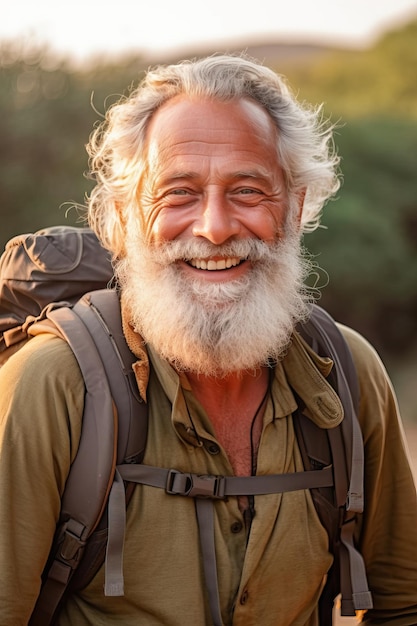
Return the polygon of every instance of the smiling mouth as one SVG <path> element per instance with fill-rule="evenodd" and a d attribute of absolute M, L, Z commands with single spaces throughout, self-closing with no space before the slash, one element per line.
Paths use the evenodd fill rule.
<path fill-rule="evenodd" d="M 226 270 L 237 266 L 246 261 L 246 258 L 234 257 L 225 258 L 218 260 L 208 259 L 192 259 L 188 261 L 188 264 L 197 269 L 203 270 L 214 271 Z"/>

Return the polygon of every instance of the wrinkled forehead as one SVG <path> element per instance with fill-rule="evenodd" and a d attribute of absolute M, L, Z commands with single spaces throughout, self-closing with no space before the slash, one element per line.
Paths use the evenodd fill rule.
<path fill-rule="evenodd" d="M 261 105 L 247 98 L 224 102 L 210 98 L 193 98 L 182 95 L 174 98 L 165 103 L 154 115 L 149 124 L 146 135 L 145 151 L 149 166 L 158 159 L 165 150 L 175 145 L 180 152 L 185 144 L 188 148 L 193 145 L 197 152 L 199 146 L 203 145 L 214 153 L 217 148 L 222 149 L 225 145 L 229 145 L 231 149 L 240 145 L 249 145 L 253 142 L 259 144 L 260 150 L 264 150 L 270 155 L 271 151 L 276 155 L 278 131 L 271 117 Z"/>

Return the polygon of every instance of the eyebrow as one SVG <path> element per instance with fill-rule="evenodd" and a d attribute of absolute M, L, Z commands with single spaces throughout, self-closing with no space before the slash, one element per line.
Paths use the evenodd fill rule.
<path fill-rule="evenodd" d="M 271 173 L 264 168 L 254 168 L 256 169 L 240 170 L 233 172 L 225 173 L 224 177 L 232 180 L 251 179 L 268 182 L 271 180 Z M 170 174 L 168 176 L 161 178 L 160 183 L 164 185 L 181 180 L 194 180 L 200 178 L 200 173 L 195 171 L 178 171 L 178 172 Z"/>
<path fill-rule="evenodd" d="M 255 168 L 257 169 L 245 170 L 240 170 L 231 174 L 231 178 L 235 179 L 250 178 L 260 180 L 270 180 L 272 174 L 267 170 L 263 168 Z"/>
<path fill-rule="evenodd" d="M 199 177 L 197 176 L 199 176 L 197 172 L 189 171 L 178 171 L 180 172 L 170 174 L 170 175 L 162 177 L 162 181 L 165 185 L 167 183 L 174 182 L 180 179 L 194 179 Z"/>

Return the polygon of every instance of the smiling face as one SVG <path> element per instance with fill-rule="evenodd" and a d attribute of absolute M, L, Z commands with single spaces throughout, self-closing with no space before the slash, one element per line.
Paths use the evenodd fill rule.
<path fill-rule="evenodd" d="M 169 101 L 154 115 L 147 131 L 146 153 L 147 169 L 138 191 L 140 206 L 143 213 L 144 237 L 147 242 L 157 247 L 164 242 L 199 240 L 212 244 L 213 253 L 201 258 L 192 258 L 179 262 L 190 277 L 211 281 L 225 281 L 237 279 L 250 269 L 250 263 L 244 259 L 216 254 L 216 248 L 237 240 L 256 239 L 272 244 L 283 236 L 289 213 L 289 200 L 283 172 L 277 160 L 277 130 L 268 114 L 257 104 L 249 100 L 226 102 L 180 96 Z"/>
<path fill-rule="evenodd" d="M 288 197 L 284 176 L 276 157 L 277 130 L 262 108 L 247 99 L 225 103 L 205 99 L 193 100 L 181 96 L 166 103 L 154 116 L 148 129 L 144 159 L 147 165 L 138 189 L 139 211 L 130 213 L 125 233 L 126 254 L 116 266 L 116 273 L 132 325 L 155 350 L 178 369 L 206 375 L 224 376 L 232 372 L 255 369 L 278 358 L 286 347 L 296 322 L 305 316 L 307 309 L 303 281 L 307 267 L 301 255 L 299 229 L 299 203 Z"/>

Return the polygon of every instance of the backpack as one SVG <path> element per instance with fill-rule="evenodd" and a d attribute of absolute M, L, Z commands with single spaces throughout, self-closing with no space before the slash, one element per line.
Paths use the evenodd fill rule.
<path fill-rule="evenodd" d="M 14 237 L 7 244 L 0 260 L 0 366 L 28 340 L 28 328 L 45 307 L 52 302 L 64 301 L 68 303 L 74 303 L 86 292 L 105 287 L 112 281 L 113 275 L 109 254 L 100 246 L 94 233 L 90 229 L 64 226 L 58 226 L 41 230 L 34 234 L 25 234 Z"/>
<path fill-rule="evenodd" d="M 122 560 L 126 507 L 136 482 L 164 489 L 169 494 L 195 498 L 207 592 L 214 626 L 221 626 L 213 527 L 213 502 L 232 495 L 255 495 L 309 488 L 319 517 L 327 531 L 334 562 L 319 603 L 320 625 L 331 625 L 334 599 L 342 592 L 341 615 L 354 615 L 355 611 L 373 608 L 363 561 L 352 540 L 356 514 L 363 511 L 363 442 L 356 414 L 359 399 L 358 382 L 350 350 L 332 318 L 320 307 L 313 304 L 310 319 L 296 329 L 316 352 L 335 361 L 329 381 L 338 393 L 346 415 L 339 426 L 328 430 L 319 428 L 303 415 L 301 403 L 292 419 L 306 471 L 292 474 L 243 477 L 200 476 L 167 468 L 148 467 L 142 464 L 147 434 L 147 409 L 138 392 L 132 366 L 136 358 L 130 351 L 123 337 L 118 292 L 108 288 L 114 276 L 109 257 L 90 230 L 65 227 L 56 227 L 11 239 L 0 261 L 0 364 L 33 335 L 51 331 L 67 341 L 79 364 L 86 388 L 82 434 L 78 452 L 70 471 L 63 496 L 60 519 L 44 574 L 42 588 L 30 622 L 31 626 L 52 624 L 67 593 L 84 587 L 105 562 L 105 595 L 123 595 Z M 95 435 L 100 428 L 100 441 Z"/>

